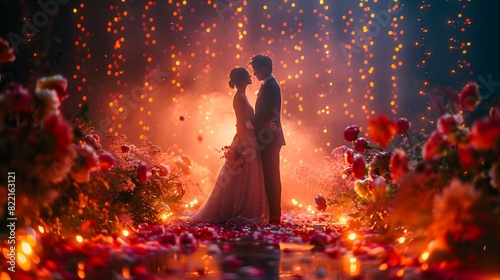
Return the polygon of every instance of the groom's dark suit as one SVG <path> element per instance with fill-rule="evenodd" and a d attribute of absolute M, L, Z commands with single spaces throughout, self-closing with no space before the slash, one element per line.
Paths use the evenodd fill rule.
<path fill-rule="evenodd" d="M 281 111 L 281 91 L 276 79 L 272 77 L 261 86 L 259 91 L 255 106 L 255 117 L 251 122 L 254 127 L 261 153 L 264 175 L 265 186 L 269 202 L 270 214 L 270 223 L 279 223 L 281 214 L 281 192 L 280 167 L 280 148 L 285 145 L 285 141 L 280 121 Z M 277 125 L 277 129 L 272 131 L 264 127 L 264 123 L 271 121 Z"/>

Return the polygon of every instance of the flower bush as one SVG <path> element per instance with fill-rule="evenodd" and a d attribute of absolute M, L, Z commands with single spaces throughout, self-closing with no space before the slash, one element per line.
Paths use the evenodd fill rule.
<path fill-rule="evenodd" d="M 345 140 L 352 143 L 353 148 L 344 152 L 349 177 L 354 179 L 353 189 L 360 197 L 370 200 L 367 208 L 358 215 L 365 225 L 381 233 L 393 236 L 399 234 L 402 229 L 409 230 L 415 234 L 415 238 L 425 238 L 428 246 L 422 249 L 430 252 L 429 262 L 447 261 L 448 269 L 455 265 L 462 268 L 473 267 L 477 269 L 493 269 L 492 264 L 500 262 L 500 242 L 497 237 L 500 233 L 500 189 L 498 184 L 500 175 L 500 110 L 493 106 L 489 115 L 484 118 L 472 121 L 469 128 L 463 118 L 481 102 L 477 84 L 469 83 L 461 92 L 453 94 L 449 91 L 451 97 L 445 113 L 437 120 L 435 129 L 427 136 L 423 134 L 410 134 L 411 123 L 405 117 L 394 121 L 383 115 L 369 120 L 368 135 L 371 142 L 359 136 L 361 129 L 356 125 L 347 126 L 344 132 Z"/>
<path fill-rule="evenodd" d="M 33 90 L 27 90 L 32 87 L 10 82 L 0 92 L 0 171 L 4 174 L 15 174 L 15 211 L 5 213 L 6 207 L 0 207 L 0 217 L 16 216 L 21 224 L 33 227 L 42 226 L 47 231 L 63 235 L 78 232 L 89 236 L 100 233 L 108 233 L 118 230 L 120 225 L 125 223 L 136 224 L 147 222 L 157 222 L 171 214 L 170 206 L 181 202 L 184 191 L 181 175 L 186 173 L 190 167 L 177 168 L 178 164 L 175 157 L 162 153 L 160 148 L 148 142 L 143 143 L 138 147 L 127 142 L 125 136 L 107 136 L 103 139 L 93 132 L 93 128 L 84 119 L 79 117 L 71 121 L 61 114 L 61 107 L 64 101 L 70 95 L 67 91 L 68 81 L 61 74 L 39 78 L 33 86 Z M 14 60 L 13 51 L 4 40 L 0 38 L 0 63 Z M 3 178 L 0 184 L 5 187 L 0 188 L 0 204 L 7 205 L 7 178 Z M 188 156 L 181 156 L 183 164 L 189 160 Z M 171 171 L 170 166 L 177 167 Z"/>

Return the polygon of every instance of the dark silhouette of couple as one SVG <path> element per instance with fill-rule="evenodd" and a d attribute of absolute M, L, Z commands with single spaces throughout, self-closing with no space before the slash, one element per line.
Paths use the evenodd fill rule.
<path fill-rule="evenodd" d="M 236 89 L 233 99 L 233 107 L 236 118 L 236 133 L 230 146 L 224 151 L 226 160 L 219 173 L 214 187 L 208 198 L 191 219 L 196 222 L 221 223 L 262 223 L 279 224 L 281 216 L 281 200 L 280 151 L 285 142 L 281 124 L 281 105 L 282 101 L 280 87 L 272 73 L 272 61 L 270 57 L 259 54 L 251 58 L 249 63 L 257 79 L 262 82 L 255 105 L 255 110 L 249 102 L 246 95 L 246 87 L 252 83 L 251 74 L 244 68 L 234 68 L 230 73 L 229 87 Z"/>

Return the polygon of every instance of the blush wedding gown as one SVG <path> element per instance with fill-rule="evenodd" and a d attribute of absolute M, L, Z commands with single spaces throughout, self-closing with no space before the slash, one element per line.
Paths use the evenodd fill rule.
<path fill-rule="evenodd" d="M 231 144 L 232 149 L 243 151 L 243 163 L 238 164 L 233 161 L 226 160 L 219 172 L 215 185 L 211 193 L 205 202 L 191 218 L 190 220 L 194 222 L 219 223 L 267 223 L 269 220 L 269 207 L 265 187 L 260 153 L 256 139 L 254 130 L 246 128 L 245 122 L 253 118 L 254 114 L 254 110 L 245 95 L 236 93 L 233 99 L 233 107 L 236 117 L 236 125 L 237 131 Z"/>

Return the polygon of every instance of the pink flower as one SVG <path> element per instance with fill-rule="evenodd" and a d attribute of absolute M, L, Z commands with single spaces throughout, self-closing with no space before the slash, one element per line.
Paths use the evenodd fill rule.
<path fill-rule="evenodd" d="M 475 122 L 472 127 L 471 136 L 470 134 L 471 145 L 475 148 L 481 150 L 486 150 L 499 145 L 500 137 L 500 119 L 489 117 L 488 118 Z"/>
<path fill-rule="evenodd" d="M 73 132 L 72 134 L 73 129 L 70 123 L 66 120 L 60 115 L 56 115 L 52 114 L 44 121 L 43 126 L 43 130 L 45 131 L 54 138 L 56 143 L 54 153 L 57 161 L 61 161 L 70 153 L 72 146 Z"/>
<path fill-rule="evenodd" d="M 458 114 L 453 115 L 449 114 L 444 114 L 446 115 L 443 115 L 438 119 L 437 126 L 438 131 L 446 135 L 448 135 L 457 129 L 457 125 L 458 126 L 463 124 L 463 119 L 462 115 Z"/>
<path fill-rule="evenodd" d="M 410 128 L 411 127 L 411 123 L 405 118 L 399 118 L 396 122 L 397 130 L 397 134 L 401 135 L 402 134 L 406 133 Z"/>
<path fill-rule="evenodd" d="M 352 174 L 354 178 L 359 180 L 364 179 L 366 168 L 365 162 L 362 156 L 356 154 L 354 157 L 352 168 Z"/>
<path fill-rule="evenodd" d="M 150 168 L 149 167 L 145 162 L 141 162 L 137 170 L 137 178 L 140 183 L 144 183 L 147 182 L 148 179 L 151 174 Z"/>
<path fill-rule="evenodd" d="M 99 135 L 95 134 L 89 134 L 84 138 L 84 142 L 85 142 L 89 145 L 93 147 L 94 149 L 98 150 L 101 148 L 100 139 Z"/>
<path fill-rule="evenodd" d="M 11 62 L 15 60 L 15 58 L 14 49 L 13 49 L 10 47 L 8 42 L 2 38 L 0 38 L 0 63 L 7 62 Z"/>
<path fill-rule="evenodd" d="M 114 166 L 115 162 L 115 159 L 111 153 L 107 152 L 102 152 L 104 153 L 99 154 L 98 159 L 99 157 L 99 164 L 102 171 L 105 172 L 107 171 Z"/>
<path fill-rule="evenodd" d="M 344 155 L 345 163 L 349 166 L 351 166 L 353 164 L 354 156 L 354 151 L 352 149 L 348 148 L 344 153 Z"/>
<path fill-rule="evenodd" d="M 386 148 L 391 140 L 395 136 L 397 132 L 397 127 L 395 122 L 391 121 L 386 115 L 380 115 L 378 119 L 370 118 L 369 122 L 368 131 L 370 139 L 379 144 L 382 148 Z"/>
<path fill-rule="evenodd" d="M 469 83 L 461 92 L 459 95 L 459 102 L 461 106 L 464 111 L 469 112 L 474 111 L 476 107 L 479 103 L 481 99 L 479 94 L 478 85 L 475 83 Z"/>
<path fill-rule="evenodd" d="M 10 103 L 11 108 L 15 111 L 22 112 L 29 112 L 31 109 L 32 97 L 28 90 L 22 87 L 22 85 L 15 83 L 9 83 L 6 87 L 6 95 Z"/>
<path fill-rule="evenodd" d="M 316 208 L 320 211 L 325 211 L 327 206 L 326 200 L 321 194 L 317 194 L 314 199 Z"/>
<path fill-rule="evenodd" d="M 368 145 L 368 143 L 366 139 L 362 137 L 360 137 L 355 140 L 354 147 L 357 152 L 361 153 L 365 152 Z"/>
<path fill-rule="evenodd" d="M 434 131 L 431 135 L 427 142 L 425 143 L 422 151 L 424 160 L 430 160 L 436 157 L 441 156 L 441 152 L 449 146 L 449 143 L 446 135 L 439 131 Z"/>
<path fill-rule="evenodd" d="M 344 131 L 344 138 L 347 142 L 351 142 L 355 140 L 357 137 L 360 131 L 358 126 L 356 125 L 352 125 L 347 127 L 346 127 Z"/>
<path fill-rule="evenodd" d="M 61 75 L 56 75 L 54 76 L 41 78 L 38 80 L 36 85 L 37 89 L 48 89 L 55 90 L 57 94 L 59 101 L 61 102 L 69 96 L 69 95 L 66 90 L 67 90 L 67 79 L 65 78 Z"/>
<path fill-rule="evenodd" d="M 76 150 L 78 155 L 83 161 L 81 162 L 82 164 L 90 169 L 93 169 L 99 166 L 99 159 L 94 149 L 88 145 L 82 144 L 84 145 L 78 145 Z"/>
<path fill-rule="evenodd" d="M 405 151 L 401 149 L 397 149 L 392 155 L 390 159 L 389 168 L 391 173 L 391 177 L 393 182 L 397 182 L 407 174 L 409 170 L 408 161 Z"/>

